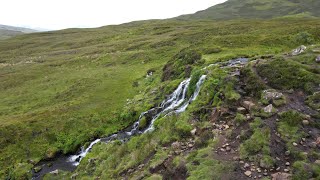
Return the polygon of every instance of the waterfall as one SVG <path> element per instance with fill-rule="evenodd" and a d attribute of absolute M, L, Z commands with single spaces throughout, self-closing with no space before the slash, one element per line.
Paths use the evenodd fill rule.
<path fill-rule="evenodd" d="M 185 111 L 190 103 L 195 100 L 199 94 L 201 86 L 205 80 L 206 75 L 202 75 L 196 84 L 196 88 L 193 94 L 187 100 L 187 91 L 189 87 L 191 78 L 189 78 L 181 82 L 174 92 L 170 95 L 168 99 L 164 100 L 160 105 L 160 106 L 141 113 L 138 120 L 134 123 L 129 131 L 125 132 L 119 132 L 110 136 L 105 138 L 97 139 L 90 144 L 86 149 L 82 148 L 80 152 L 76 155 L 70 156 L 68 160 L 75 166 L 78 166 L 80 162 L 87 154 L 92 148 L 96 143 L 102 142 L 109 143 L 109 142 L 117 139 L 120 140 L 125 140 L 136 134 L 141 134 L 153 131 L 154 129 L 154 122 L 162 115 L 167 115 L 173 113 L 181 113 Z M 159 112 L 153 115 L 150 124 L 143 130 L 139 131 L 139 126 L 140 122 L 145 115 L 158 110 Z"/>

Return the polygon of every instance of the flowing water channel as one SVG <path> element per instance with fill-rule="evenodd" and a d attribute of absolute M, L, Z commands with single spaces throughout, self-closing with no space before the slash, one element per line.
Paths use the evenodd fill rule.
<path fill-rule="evenodd" d="M 42 169 L 41 171 L 33 173 L 33 179 L 41 179 L 44 175 L 48 173 L 53 172 L 57 169 L 67 171 L 74 171 L 81 161 L 90 151 L 94 145 L 100 142 L 107 143 L 117 140 L 123 141 L 124 142 L 129 140 L 133 136 L 154 131 L 154 123 L 160 116 L 164 116 L 169 115 L 173 113 L 181 113 L 185 111 L 190 103 L 195 100 L 199 94 L 202 85 L 206 79 L 206 75 L 202 75 L 196 84 L 196 88 L 193 94 L 188 99 L 187 95 L 187 91 L 189 87 L 191 78 L 186 79 L 182 81 L 172 94 L 157 107 L 151 109 L 145 112 L 141 112 L 139 119 L 130 127 L 125 130 L 120 131 L 107 137 L 97 139 L 91 142 L 87 148 L 82 147 L 79 152 L 74 155 L 68 156 L 60 156 L 53 160 L 47 161 L 42 161 L 38 164 Z M 237 59 L 231 60 L 225 63 L 219 63 L 208 65 L 205 69 L 211 66 L 218 65 L 222 68 L 227 67 L 235 67 L 239 65 L 243 65 L 249 60 L 245 58 L 239 58 Z M 150 121 L 149 125 L 143 129 L 139 129 L 139 125 L 142 118 L 147 118 L 147 116 Z"/>

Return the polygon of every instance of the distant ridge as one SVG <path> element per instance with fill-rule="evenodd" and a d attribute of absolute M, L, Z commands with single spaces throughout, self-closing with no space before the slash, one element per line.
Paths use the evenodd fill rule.
<path fill-rule="evenodd" d="M 29 33 L 37 32 L 37 30 L 30 29 L 26 28 L 18 27 L 3 25 L 0 24 L 0 39 L 5 39 L 15 36 L 22 34 Z"/>
<path fill-rule="evenodd" d="M 228 0 L 227 2 L 213 6 L 205 10 L 198 12 L 194 14 L 180 16 L 176 19 L 207 19 L 218 20 L 241 19 L 267 19 L 281 17 L 320 17 L 320 0 Z"/>

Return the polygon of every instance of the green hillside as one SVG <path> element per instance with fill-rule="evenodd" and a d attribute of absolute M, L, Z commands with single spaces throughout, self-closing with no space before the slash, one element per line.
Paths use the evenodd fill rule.
<path fill-rule="evenodd" d="M 320 44 L 319 33 L 320 24 L 318 19 L 297 19 L 260 21 L 254 20 L 217 22 L 189 22 L 170 20 L 137 22 L 116 26 L 109 26 L 96 29 L 71 29 L 60 31 L 29 34 L 0 41 L 0 145 L 0 179 L 28 179 L 32 176 L 31 169 L 41 160 L 54 158 L 60 154 L 75 153 L 80 147 L 95 138 L 109 135 L 130 125 L 137 120 L 140 113 L 158 104 L 177 87 L 181 80 L 188 76 L 185 65 L 176 66 L 175 60 L 185 52 L 196 52 L 200 54 L 201 62 L 186 65 L 196 77 L 197 72 L 206 65 L 239 57 L 247 57 L 252 60 L 275 55 L 280 58 L 282 53 L 287 52 L 301 44 Z M 102 143 L 93 148 L 93 152 L 86 157 L 74 173 L 60 171 L 57 175 L 47 175 L 48 179 L 61 179 L 68 178 L 75 173 L 80 178 L 94 179 L 99 177 L 103 179 L 117 179 L 121 177 L 136 178 L 140 176 L 153 178 L 170 177 L 170 173 L 181 174 L 181 178 L 188 176 L 192 179 L 210 179 L 220 177 L 223 173 L 232 172 L 236 164 L 228 163 L 216 158 L 211 149 L 220 145 L 213 138 L 210 115 L 216 107 L 233 107 L 242 101 L 242 96 L 235 91 L 236 81 L 228 76 L 228 70 L 214 68 L 207 71 L 208 79 L 202 88 L 200 96 L 186 112 L 180 115 L 160 119 L 155 132 L 136 137 L 124 144 L 117 142 L 106 145 Z M 300 59 L 289 60 L 288 64 L 269 64 L 273 67 L 298 67 L 306 77 L 295 82 L 290 79 L 293 75 L 282 77 L 293 83 L 284 88 L 300 89 L 312 94 L 315 84 L 319 82 L 319 69 L 314 63 L 314 54 L 310 53 Z M 153 170 L 164 162 L 170 152 L 170 144 L 176 141 L 189 141 L 190 137 L 197 145 L 185 154 L 180 156 L 174 155 L 169 169 L 159 171 Z M 246 91 L 258 95 L 264 86 L 259 87 L 254 76 L 248 70 L 246 78 L 242 80 L 247 83 Z M 226 120 L 230 123 L 243 121 L 243 115 L 231 113 Z M 261 150 L 257 148 L 251 157 L 247 153 L 251 153 L 250 149 L 243 152 L 243 158 L 249 158 L 253 161 L 258 161 L 255 154 Z M 168 63 L 175 73 L 164 80 L 165 72 L 163 68 Z M 194 128 L 200 129 L 199 135 L 192 137 L 189 131 Z M 250 146 L 250 132 L 243 140 L 245 146 Z M 268 65 L 261 72 L 265 78 L 274 73 L 268 73 Z M 267 161 L 275 157 L 263 151 Z M 258 129 L 252 138 L 263 136 Z M 146 78 L 147 73 L 153 71 L 153 76 Z M 299 82 L 311 81 L 305 86 Z M 273 82 L 281 85 L 275 86 L 282 89 L 281 82 Z M 268 129 L 267 124 L 258 127 Z M 243 127 L 248 127 L 248 122 L 244 122 Z M 144 166 L 139 169 L 137 167 L 143 162 Z M 207 169 L 216 169 L 208 174 Z M 320 155 L 315 150 L 313 156 Z M 260 143 L 268 143 L 268 139 Z M 133 169 L 130 174 L 129 169 Z M 232 134 L 231 130 L 227 133 Z"/>
<path fill-rule="evenodd" d="M 239 19 L 264 19 L 280 17 L 320 17 L 320 10 L 319 12 L 320 5 L 320 1 L 314 0 L 229 0 L 224 3 L 214 6 L 202 11 L 200 11 L 194 14 L 181 16 L 177 19 L 212 19 L 216 20 Z"/>

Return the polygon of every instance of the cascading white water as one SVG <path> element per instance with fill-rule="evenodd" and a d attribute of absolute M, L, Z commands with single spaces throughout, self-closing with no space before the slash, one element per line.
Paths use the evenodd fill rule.
<path fill-rule="evenodd" d="M 202 75 L 197 82 L 195 91 L 191 97 L 187 100 L 187 91 L 189 87 L 191 78 L 189 78 L 181 82 L 175 91 L 170 95 L 168 99 L 163 101 L 159 107 L 153 108 L 148 111 L 141 113 L 139 119 L 133 125 L 131 130 L 127 132 L 120 132 L 109 137 L 100 139 L 97 139 L 90 144 L 88 148 L 84 149 L 84 147 L 77 155 L 73 155 L 69 157 L 69 162 L 71 162 L 74 166 L 78 166 L 80 162 L 87 154 L 91 150 L 93 146 L 99 142 L 103 142 L 107 143 L 118 138 L 119 139 L 127 139 L 136 134 L 140 134 L 150 132 L 154 130 L 154 122 L 162 115 L 166 115 L 172 113 L 180 113 L 184 112 L 190 103 L 196 99 L 200 91 L 201 86 L 205 80 L 206 75 Z M 141 131 L 138 131 L 140 122 L 143 117 L 150 112 L 157 110 L 158 108 L 159 112 L 152 116 L 151 122 L 148 127 Z"/>
<path fill-rule="evenodd" d="M 68 157 L 63 156 L 58 158 L 51 161 L 52 166 L 47 166 L 47 161 L 40 162 L 39 166 L 43 169 L 39 172 L 34 172 L 33 179 L 40 179 L 44 174 L 49 173 L 57 169 L 60 169 L 68 171 L 73 171 L 82 159 L 89 153 L 93 146 L 100 142 L 108 143 L 115 140 L 119 140 L 123 142 L 127 140 L 132 136 L 152 131 L 154 129 L 153 124 L 159 117 L 163 116 L 167 116 L 173 113 L 179 113 L 184 112 L 190 103 L 196 99 L 200 91 L 201 86 L 207 77 L 204 75 L 201 76 L 196 85 L 196 89 L 192 96 L 187 99 L 186 95 L 190 82 L 190 78 L 187 79 L 181 82 L 175 91 L 165 100 L 161 103 L 159 107 L 152 108 L 148 111 L 141 113 L 139 119 L 131 127 L 128 131 L 121 131 L 108 137 L 97 139 L 90 143 L 89 148 L 81 148 L 81 150 L 78 154 Z M 231 67 L 236 68 L 240 67 L 244 65 L 249 61 L 245 58 L 238 58 L 225 62 L 221 62 L 209 65 L 202 70 L 206 70 L 210 67 L 215 66 L 222 68 Z M 142 118 L 147 116 L 150 123 L 146 128 L 139 130 L 139 125 Z"/>

